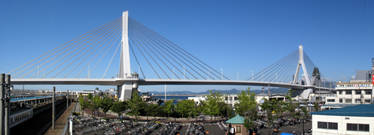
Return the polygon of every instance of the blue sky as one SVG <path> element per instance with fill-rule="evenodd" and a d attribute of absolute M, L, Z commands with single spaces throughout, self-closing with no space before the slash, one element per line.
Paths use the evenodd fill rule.
<path fill-rule="evenodd" d="M 369 0 L 289 0 L 275 1 L 265 0 L 261 1 L 241 0 L 232 1 L 228 0 L 187 0 L 183 1 L 168 0 L 148 1 L 144 0 L 96 1 L 61 1 L 53 0 L 31 1 L 21 1 L 1 0 L 0 5 L 0 46 L 2 63 L 0 71 L 6 72 L 51 49 L 98 26 L 108 22 L 120 16 L 122 11 L 129 10 L 130 16 L 150 28 L 158 32 L 212 66 L 218 69 L 222 68 L 227 76 L 236 79 L 236 73 L 240 74 L 239 79 L 248 79 L 251 72 L 256 72 L 280 59 L 296 49 L 299 44 L 303 44 L 305 50 L 316 66 L 317 65 L 324 76 L 334 80 L 345 80 L 352 76 L 356 70 L 362 69 L 366 70 L 370 68 L 374 49 L 374 2 Z"/>

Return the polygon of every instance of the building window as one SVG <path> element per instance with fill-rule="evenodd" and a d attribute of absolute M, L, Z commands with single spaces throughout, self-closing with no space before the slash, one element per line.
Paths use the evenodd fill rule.
<path fill-rule="evenodd" d="M 355 103 L 361 103 L 361 99 L 355 99 Z"/>
<path fill-rule="evenodd" d="M 359 124 L 351 123 L 347 123 L 347 130 L 350 131 L 362 131 L 369 132 L 369 131 L 370 127 L 369 129 L 369 124 Z"/>
<path fill-rule="evenodd" d="M 338 124 L 336 123 L 329 122 L 328 125 L 328 129 L 338 129 Z"/>
<path fill-rule="evenodd" d="M 327 122 L 318 122 L 318 128 L 325 129 L 327 129 Z"/>
<path fill-rule="evenodd" d="M 369 132 L 369 124 L 359 124 L 359 131 L 365 131 Z"/>
<path fill-rule="evenodd" d="M 324 129 L 332 129 L 337 130 L 338 128 L 338 123 L 330 122 L 318 122 L 317 126 L 319 127 L 317 128 Z"/>
<path fill-rule="evenodd" d="M 343 91 L 338 91 L 339 94 L 343 94 Z"/>
<path fill-rule="evenodd" d="M 372 93 L 372 91 L 370 90 L 366 90 L 365 93 L 367 95 L 371 95 Z"/>
<path fill-rule="evenodd" d="M 356 90 L 355 93 L 356 95 L 360 95 L 361 94 L 361 90 Z"/>
<path fill-rule="evenodd" d="M 343 103 L 343 99 L 341 98 L 339 98 L 339 103 Z"/>
<path fill-rule="evenodd" d="M 347 95 L 351 95 L 352 93 L 352 91 L 350 90 L 346 90 L 345 93 Z"/>
<path fill-rule="evenodd" d="M 358 129 L 357 125 L 358 126 L 359 125 L 355 124 L 347 123 L 347 130 L 352 131 L 357 131 Z"/>
<path fill-rule="evenodd" d="M 352 99 L 345 99 L 345 103 L 352 103 Z"/>
<path fill-rule="evenodd" d="M 369 99 L 365 99 L 365 103 L 370 103 L 372 101 Z"/>
<path fill-rule="evenodd" d="M 335 102 L 335 99 L 327 99 L 327 102 Z"/>

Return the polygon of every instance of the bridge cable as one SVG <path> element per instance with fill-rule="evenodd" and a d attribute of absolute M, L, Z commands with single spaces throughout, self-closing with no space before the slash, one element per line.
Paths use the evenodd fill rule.
<path fill-rule="evenodd" d="M 181 57 L 176 56 L 175 53 L 169 53 L 171 54 L 185 65 L 191 69 L 193 71 L 198 74 L 200 74 L 190 66 L 184 62 L 184 61 L 179 58 Z M 191 77 L 192 75 L 195 79 L 199 79 L 198 78 L 191 73 Z M 199 76 L 202 77 L 201 73 Z"/>
<path fill-rule="evenodd" d="M 99 46 L 99 47 L 90 52 L 90 54 L 85 57 L 87 58 L 83 60 L 77 65 L 76 65 L 74 69 L 69 72 L 66 76 L 79 67 L 84 61 L 85 60 L 89 58 L 93 53 L 97 52 L 99 48 L 105 49 L 109 47 L 107 44 L 110 44 L 114 40 L 116 39 L 112 37 L 119 37 L 119 33 L 120 33 L 117 29 L 114 29 L 118 31 L 116 31 L 112 32 L 111 35 L 104 40 L 98 42 Z M 96 53 L 93 58 L 92 58 L 90 62 L 87 63 L 87 67 L 88 66 L 93 62 L 91 61 L 97 61 L 97 59 L 96 59 L 100 53 Z M 83 71 L 83 68 L 82 68 L 77 75 L 80 76 L 80 75 Z M 116 28 L 118 28 L 119 26 L 118 24 Z"/>
<path fill-rule="evenodd" d="M 43 65 L 50 62 L 50 61 L 55 59 L 62 54 L 63 54 L 72 49 L 71 47 L 69 50 L 69 48 L 63 51 L 64 52 L 58 53 L 59 54 L 53 56 L 52 59 L 50 59 L 46 61 L 45 61 L 40 65 Z M 30 71 L 29 72 L 24 74 L 23 77 L 27 76 L 28 74 L 36 70 L 34 69 Z M 94 36 L 92 35 L 97 33 L 99 32 L 101 32 L 97 30 L 98 31 L 94 31 L 96 32 L 90 35 L 90 37 Z M 105 25 L 104 28 L 101 29 L 105 29 L 109 26 L 111 25 L 109 24 L 107 25 Z M 90 38 L 86 38 L 84 41 L 87 43 L 86 41 L 89 39 L 89 40 L 93 40 Z M 63 58 L 67 56 L 66 53 L 63 57 Z M 73 52 L 76 51 L 77 48 L 73 50 Z M 44 70 L 48 68 L 44 67 L 43 70 L 44 68 Z M 76 46 L 71 46 L 74 47 L 78 47 Z M 69 55 L 71 53 L 70 51 Z M 53 62 L 56 63 L 56 62 L 57 61 Z M 42 61 L 37 61 L 40 62 Z M 100 28 L 99 30 L 101 30 Z M 73 43 L 72 45 L 74 45 Z M 49 65 L 48 67 L 50 67 Z"/>
<path fill-rule="evenodd" d="M 136 39 L 134 39 L 132 40 L 136 42 L 138 46 L 141 46 L 138 48 L 142 48 L 143 51 L 147 54 L 148 54 L 148 55 L 155 64 L 160 68 L 164 75 L 166 75 L 167 78 L 170 79 L 170 77 L 166 72 L 154 58 L 147 50 L 144 46 L 144 45 L 145 44 L 140 41 Z"/>
<path fill-rule="evenodd" d="M 180 72 L 183 73 L 171 62 L 170 62 L 168 58 L 163 55 L 164 53 L 157 49 L 156 48 L 154 42 L 153 42 L 148 38 L 144 38 L 145 41 L 143 42 L 147 42 L 145 44 L 149 45 L 150 51 L 151 49 L 153 53 L 154 51 L 154 53 L 162 62 L 174 75 L 175 76 L 179 79 L 181 78 L 168 66 L 169 65 L 164 62 L 166 61 L 162 61 L 162 59 L 156 54 L 162 55 L 160 56 L 176 69 Z M 137 33 L 137 36 L 136 37 L 140 36 L 145 37 L 144 33 L 138 31 L 134 31 L 134 33 Z"/>
<path fill-rule="evenodd" d="M 171 70 L 169 66 L 167 66 L 163 60 L 157 55 L 158 54 L 153 51 L 155 50 L 150 49 L 150 47 L 147 48 L 149 49 L 146 49 L 146 46 L 144 45 L 148 44 L 143 40 L 140 40 L 136 38 L 133 39 L 139 42 L 137 43 L 139 43 L 143 46 L 142 47 L 144 46 L 143 50 L 144 48 L 144 50 L 150 50 L 148 51 L 152 52 L 152 53 L 153 54 L 148 53 L 150 57 L 154 60 L 152 56 L 152 54 L 158 58 L 158 60 L 162 62 L 165 66 L 166 65 L 168 69 Z M 155 61 L 160 68 L 169 79 L 171 79 L 169 75 L 167 74 L 165 70 L 162 69 L 159 63 L 157 63 L 156 59 Z M 135 38 L 136 37 L 140 36 L 138 32 L 137 34 L 136 31 L 131 31 L 135 34 L 136 34 Z M 175 74 L 174 71 L 173 73 Z"/>
<path fill-rule="evenodd" d="M 144 53 L 137 44 L 138 43 L 136 43 L 130 38 L 129 37 L 129 43 L 130 41 L 133 46 L 136 46 L 137 50 L 139 50 L 139 51 L 142 55 L 144 59 L 145 59 L 147 63 L 151 68 L 152 70 L 160 80 L 161 78 L 159 74 L 155 69 L 152 64 L 151 64 L 147 58 Z"/>
<path fill-rule="evenodd" d="M 78 41 L 83 38 L 85 38 L 88 34 L 93 33 L 99 29 L 100 27 L 97 29 L 95 29 L 90 31 L 83 34 L 78 37 L 74 38 L 71 40 L 54 48 L 55 49 L 50 50 L 39 56 L 27 62 L 21 66 L 14 69 L 15 70 L 10 71 L 11 74 L 12 72 L 16 74 L 17 71 L 21 69 L 23 69 L 35 61 L 40 59 L 46 56 L 48 58 L 50 56 L 55 53 L 52 52 L 57 52 L 62 49 L 66 48 L 67 46 L 72 45 L 70 44 L 74 41 Z M 102 25 L 104 26 L 107 24 Z M 49 55 L 47 56 L 45 55 Z"/>
<path fill-rule="evenodd" d="M 144 30 L 144 27 L 142 32 L 141 32 L 144 36 L 145 37 L 149 37 L 144 39 L 148 39 L 146 40 L 150 42 L 148 43 L 151 43 L 153 49 L 158 51 L 160 55 L 161 54 L 167 54 L 165 53 L 160 52 L 163 50 L 158 47 L 158 46 L 162 45 L 153 39 L 155 38 L 148 38 L 152 35 L 146 34 L 147 32 L 149 33 L 148 31 Z M 169 61 L 170 60 L 164 57 L 166 56 L 162 55 L 163 58 L 167 60 L 167 61 L 173 65 L 175 65 Z M 176 68 L 179 72 L 183 74 L 183 72 L 178 68 Z M 205 77 L 202 78 L 206 79 Z M 157 46 L 157 50 L 156 48 Z M 204 72 L 203 70 L 202 72 Z M 178 78 L 179 80 L 179 77 Z"/>
<path fill-rule="evenodd" d="M 97 69 L 95 68 L 99 65 L 106 55 L 107 57 L 111 49 L 114 48 L 114 50 L 116 45 L 120 45 L 120 42 L 121 40 L 119 35 L 118 38 L 112 42 L 110 43 L 110 47 L 108 47 L 108 49 L 104 51 L 103 55 L 100 56 L 98 60 L 94 59 L 92 60 L 95 60 L 95 64 L 94 65 L 93 70 Z M 82 71 L 81 70 L 79 74 L 80 76 L 81 72 L 84 72 Z"/>
<path fill-rule="evenodd" d="M 161 36 L 157 33 L 151 30 L 142 24 L 141 23 L 137 23 L 137 24 L 142 26 L 144 32 L 144 30 L 149 31 L 148 33 L 153 33 L 154 36 L 161 37 L 156 39 L 158 39 L 158 41 L 161 41 L 167 44 L 164 45 L 170 44 L 171 43 L 167 43 L 164 37 Z M 195 70 L 187 64 L 183 63 L 189 67 L 189 68 Z M 187 62 L 188 61 L 185 57 L 181 57 Z M 206 78 L 204 77 L 199 73 L 195 71 L 197 70 L 194 71 L 199 74 L 200 74 L 201 77 Z M 193 65 L 199 69 L 196 65 L 192 63 Z M 167 47 L 169 48 L 167 49 L 171 49 L 170 47 L 166 46 Z M 205 72 L 201 70 L 201 69 L 199 70 L 203 72 Z M 132 21 L 136 22 L 135 20 Z M 184 62 L 181 60 L 180 60 L 180 61 Z M 189 61 L 190 63 L 192 62 L 190 61 Z M 177 58 L 179 59 L 178 56 Z"/>
<path fill-rule="evenodd" d="M 69 47 L 72 47 L 76 42 L 81 41 L 79 40 L 81 39 L 77 40 L 68 44 L 62 48 L 58 50 L 55 51 L 56 53 L 51 53 L 51 54 L 46 57 L 43 57 L 45 58 L 39 60 L 35 63 L 34 63 L 27 67 L 29 68 L 24 68 L 21 72 L 21 73 L 26 74 L 22 72 L 24 72 L 29 69 L 33 66 L 40 63 L 41 62 L 47 59 L 52 56 L 55 58 L 57 56 L 52 54 L 56 54 L 60 55 L 62 53 L 57 53 L 58 52 L 60 52 Z M 92 35 L 98 32 L 102 29 L 104 29 L 110 25 L 112 23 L 107 23 L 91 32 L 84 34 L 83 39 L 87 40 L 88 35 L 89 36 L 93 36 Z M 62 52 L 63 53 L 67 51 L 65 50 L 66 51 Z M 70 50 L 69 48 L 68 50 Z"/>
<path fill-rule="evenodd" d="M 73 56 L 68 57 L 70 58 L 69 61 L 73 59 L 74 57 L 78 55 L 79 58 L 85 55 L 85 53 L 92 50 L 93 46 L 91 45 L 90 44 L 94 41 L 90 40 L 90 42 L 87 42 L 83 45 L 85 45 L 83 49 L 82 47 L 77 53 L 75 49 L 73 52 L 74 52 Z M 60 67 L 68 61 L 68 59 L 66 59 L 62 62 L 60 62 L 60 64 L 53 69 L 49 71 L 46 75 L 48 75 L 53 72 L 58 68 Z M 104 40 L 108 37 L 108 33 L 110 32 L 106 31 L 104 32 L 104 36 L 100 36 L 98 40 L 97 38 L 96 41 L 100 41 Z M 69 65 L 73 64 L 76 61 L 71 61 Z M 111 27 L 111 31 L 112 29 L 114 27 Z M 68 65 L 67 65 L 64 67 L 68 67 Z M 80 52 L 85 51 L 82 53 Z M 67 54 L 69 55 L 72 53 Z M 88 50 L 86 49 L 87 47 L 88 49 Z M 66 54 L 65 56 L 67 56 Z M 63 69 L 64 71 L 64 68 Z"/>

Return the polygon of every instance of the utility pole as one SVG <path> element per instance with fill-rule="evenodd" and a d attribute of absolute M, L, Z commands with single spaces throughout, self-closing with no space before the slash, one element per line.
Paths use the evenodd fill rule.
<path fill-rule="evenodd" d="M 10 107 L 10 91 L 11 83 L 10 79 L 11 81 L 11 77 L 8 73 L 8 75 L 6 75 L 5 82 L 5 88 L 6 90 L 4 94 L 5 94 L 5 100 L 3 101 L 5 104 L 4 115 L 5 119 L 4 117 L 4 123 L 5 135 L 9 135 L 10 133 L 9 123 Z"/>
<path fill-rule="evenodd" d="M 4 101 L 5 89 L 4 85 L 5 87 L 5 74 L 1 74 L 0 79 L 0 86 L 1 84 L 0 91 L 0 134 L 4 134 Z"/>
<path fill-rule="evenodd" d="M 167 90 L 167 85 L 165 83 L 164 86 L 164 104 L 166 102 L 167 98 L 167 91 L 166 88 Z"/>
<path fill-rule="evenodd" d="M 67 104 L 66 109 L 68 109 L 69 105 L 69 90 L 67 90 L 66 97 L 66 102 L 67 100 L 66 106 Z"/>
<path fill-rule="evenodd" d="M 52 98 L 52 128 L 54 131 L 55 127 L 55 92 L 56 88 L 54 85 L 53 89 Z"/>

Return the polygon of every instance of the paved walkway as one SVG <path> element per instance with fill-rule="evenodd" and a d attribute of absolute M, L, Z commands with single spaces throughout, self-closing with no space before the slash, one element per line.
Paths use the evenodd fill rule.
<path fill-rule="evenodd" d="M 51 129 L 53 128 L 51 126 L 45 134 L 46 135 L 61 135 L 65 127 L 66 121 L 67 123 L 67 119 L 70 115 L 70 112 L 75 109 L 74 108 L 76 103 L 74 102 L 72 102 L 72 103 L 69 107 L 55 122 L 55 130 Z"/>

